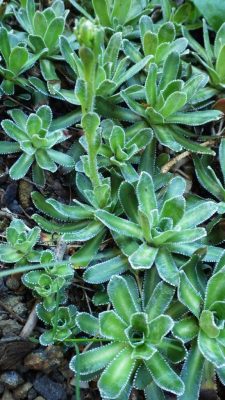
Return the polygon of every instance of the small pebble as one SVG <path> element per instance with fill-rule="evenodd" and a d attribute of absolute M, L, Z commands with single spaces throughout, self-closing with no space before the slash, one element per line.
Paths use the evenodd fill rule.
<path fill-rule="evenodd" d="M 19 334 L 21 330 L 21 323 L 20 325 L 17 321 L 9 319 L 10 320 L 4 320 L 0 321 L 0 331 L 2 336 L 5 337 L 10 337 L 19 335 Z"/>
<path fill-rule="evenodd" d="M 11 209 L 11 206 L 13 202 L 16 198 L 17 194 L 17 190 L 18 184 L 14 182 L 7 186 L 6 190 L 2 199 L 2 205 L 7 207 L 7 208 Z"/>
<path fill-rule="evenodd" d="M 3 279 L 0 279 L 0 291 L 2 296 L 3 292 L 7 292 L 8 290 L 8 288 L 7 288 Z M 1 227 L 0 225 L 0 229 L 1 231 Z M 1 224 L 1 220 L 0 222 Z"/>
<path fill-rule="evenodd" d="M 14 200 L 10 205 L 9 207 L 8 207 L 11 212 L 16 214 L 20 214 L 23 211 L 17 200 Z"/>
<path fill-rule="evenodd" d="M 68 398 L 67 397 L 64 385 L 58 383 L 52 380 L 46 375 L 38 374 L 35 380 L 33 385 L 36 391 L 41 395 L 47 400 L 65 400 Z"/>
<path fill-rule="evenodd" d="M 11 393 L 8 389 L 5 389 L 5 390 L 1 399 L 2 400 L 14 400 L 14 399 Z"/>
<path fill-rule="evenodd" d="M 23 296 L 13 295 L 15 294 L 10 294 L 6 296 L 5 296 L 2 301 L 3 301 L 5 305 L 10 307 L 16 314 L 22 317 L 25 317 L 27 312 L 27 307 L 25 303 L 23 301 Z"/>
<path fill-rule="evenodd" d="M 32 384 L 29 382 L 27 382 L 22 385 L 16 388 L 13 393 L 15 400 L 20 400 L 27 399 L 27 395 L 28 391 L 32 388 Z"/>
<path fill-rule="evenodd" d="M 9 277 L 9 279 L 8 277 L 6 281 L 6 285 L 10 290 L 14 290 L 13 291 L 18 289 L 19 288 L 21 284 L 19 279 L 17 279 L 14 277 Z"/>
<path fill-rule="evenodd" d="M 4 386 L 1 382 L 0 385 L 0 396 L 4 391 Z"/>
<path fill-rule="evenodd" d="M 34 388 L 32 387 L 29 391 L 27 395 L 27 400 L 35 400 L 35 399 L 38 395 L 38 394 Z"/>
<path fill-rule="evenodd" d="M 16 388 L 20 385 L 24 383 L 24 381 L 23 379 L 18 372 L 14 371 L 7 371 L 0 375 L 0 382 L 4 384 L 7 388 L 11 389 L 15 389 Z"/>
<path fill-rule="evenodd" d="M 25 358 L 24 362 L 24 366 L 32 370 L 49 372 L 58 367 L 59 367 L 64 358 L 63 353 L 61 349 L 54 346 L 50 346 L 45 349 L 40 349 L 32 352 Z"/>

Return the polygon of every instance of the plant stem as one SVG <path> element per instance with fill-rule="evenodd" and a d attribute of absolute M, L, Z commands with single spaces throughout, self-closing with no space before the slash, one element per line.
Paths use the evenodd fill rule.
<path fill-rule="evenodd" d="M 96 154 L 94 150 L 93 152 L 93 144 L 91 140 L 89 144 L 88 142 L 88 151 L 89 169 L 89 176 L 93 186 L 93 188 L 100 185 L 100 180 L 98 172 L 97 161 Z"/>
<path fill-rule="evenodd" d="M 87 83 L 86 81 L 87 86 L 86 97 L 86 101 L 85 112 L 93 112 L 94 104 L 95 93 L 94 88 L 94 82 L 92 82 L 88 81 Z"/>
<path fill-rule="evenodd" d="M 79 358 L 80 354 L 78 345 L 75 343 L 74 342 L 75 351 L 76 349 L 77 361 L 78 361 L 77 364 L 76 382 L 76 400 L 80 400 L 80 367 Z"/>

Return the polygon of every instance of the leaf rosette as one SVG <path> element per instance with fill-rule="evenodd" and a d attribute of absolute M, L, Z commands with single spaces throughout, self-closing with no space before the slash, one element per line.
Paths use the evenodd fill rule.
<path fill-rule="evenodd" d="M 0 244 L 0 260 L 5 263 L 16 263 L 23 264 L 27 262 L 32 262 L 37 261 L 40 257 L 39 252 L 32 248 L 38 243 L 40 236 L 40 228 L 36 227 L 31 229 L 27 227 L 23 221 L 18 219 L 13 219 L 6 231 L 6 236 L 7 242 L 4 244 Z"/>
<path fill-rule="evenodd" d="M 51 311 L 57 308 L 58 305 L 66 302 L 67 298 L 66 289 L 70 284 L 73 277 L 73 269 L 68 261 L 63 261 L 57 264 L 54 255 L 50 251 L 46 250 L 41 253 L 40 260 L 40 268 L 29 272 L 23 275 L 22 280 L 24 285 L 32 290 L 39 297 L 43 299 L 43 306 L 47 311 Z"/>
<path fill-rule="evenodd" d="M 55 172 L 58 168 L 56 164 L 67 167 L 72 167 L 74 164 L 72 157 L 57 150 L 53 149 L 54 146 L 66 140 L 67 138 L 61 130 L 51 130 L 52 117 L 52 113 L 49 106 L 40 106 L 36 112 L 31 114 L 28 116 L 22 111 L 18 109 L 11 110 L 10 113 L 13 121 L 7 119 L 2 121 L 2 126 L 5 132 L 14 141 L 12 142 L 4 141 L 0 143 L 1 147 L 0 154 L 10 154 L 16 152 L 21 152 L 23 153 L 13 165 L 9 171 L 11 178 L 17 180 L 24 177 L 32 165 L 32 169 L 33 179 L 36 184 L 43 186 L 45 182 L 45 177 L 44 170 Z"/>
<path fill-rule="evenodd" d="M 225 369 L 225 365 L 224 348 L 225 322 L 224 303 L 225 299 L 224 280 L 224 253 L 216 265 L 214 273 L 207 283 L 204 274 L 198 270 L 202 268 L 196 261 L 196 256 L 184 265 L 181 272 L 180 283 L 178 289 L 178 300 L 189 310 L 189 314 L 183 315 L 179 315 L 179 319 L 174 325 L 173 330 L 173 335 L 181 340 L 185 343 L 191 341 L 192 345 L 182 371 L 181 377 L 185 385 L 185 392 L 179 399 L 185 400 L 190 399 L 190 400 L 198 398 L 204 365 L 208 363 L 214 374 L 216 372 L 222 383 L 224 383 Z M 192 377 L 188 373 L 189 369 L 193 371 L 195 378 L 195 384 L 192 390 Z"/>
<path fill-rule="evenodd" d="M 171 180 L 163 197 L 157 199 L 152 178 L 148 173 L 142 172 L 135 189 L 131 184 L 125 182 L 120 185 L 119 195 L 120 201 L 128 220 L 112 214 L 105 210 L 99 210 L 95 213 L 97 218 L 110 229 L 116 242 L 120 248 L 123 254 L 127 256 L 130 264 L 134 270 L 149 269 L 155 264 L 161 278 L 172 285 L 177 285 L 179 281 L 179 271 L 176 259 L 176 254 L 182 254 L 186 256 L 191 256 L 198 248 L 203 247 L 203 240 L 206 235 L 206 230 L 202 227 L 197 227 L 208 219 L 217 211 L 217 203 L 210 201 L 205 201 L 197 197 L 194 202 L 191 198 L 186 200 L 184 196 L 185 188 L 185 182 L 183 178 L 177 177 Z M 208 246 L 205 260 L 210 261 L 214 261 L 216 256 L 221 255 L 221 249 Z"/>
<path fill-rule="evenodd" d="M 198 103 L 213 96 L 215 94 L 204 89 L 207 83 L 208 78 L 202 74 L 195 74 L 185 81 L 180 74 L 180 69 L 181 63 L 179 54 L 173 50 L 165 59 L 162 71 L 155 63 L 151 63 L 149 69 L 147 78 L 144 87 L 140 85 L 134 85 L 125 90 L 121 91 L 121 96 L 131 110 L 149 123 L 152 128 L 157 139 L 162 145 L 166 146 L 175 151 L 180 151 L 183 147 L 193 152 L 210 154 L 214 154 L 211 149 L 201 146 L 190 138 L 190 132 L 179 125 L 194 126 L 200 126 L 212 121 L 216 121 L 222 118 L 223 114 L 217 110 L 198 110 L 193 111 L 193 108 L 198 108 Z"/>
<path fill-rule="evenodd" d="M 75 371 L 79 370 L 81 379 L 86 380 L 89 374 L 100 374 L 98 385 L 101 395 L 110 399 L 117 399 L 125 392 L 129 393 L 134 383 L 134 378 L 138 380 L 137 375 L 142 367 L 147 370 L 147 380 L 146 387 L 153 380 L 155 386 L 169 391 L 176 394 L 182 394 L 184 390 L 183 384 L 179 377 L 170 366 L 170 362 L 176 362 L 185 356 L 185 350 L 180 341 L 168 337 L 173 325 L 173 321 L 170 317 L 163 314 L 168 305 L 168 299 L 158 299 L 162 312 L 159 316 L 147 306 L 142 308 L 136 285 L 132 277 L 125 277 L 113 276 L 110 281 L 108 287 L 108 294 L 114 309 L 100 313 L 98 319 L 86 313 L 79 313 L 77 317 L 77 324 L 80 329 L 91 335 L 96 335 L 104 340 L 109 341 L 109 344 L 85 352 L 71 360 L 70 366 Z M 169 296 L 169 301 L 173 296 L 173 289 Z M 154 308 L 156 312 L 156 303 Z"/>

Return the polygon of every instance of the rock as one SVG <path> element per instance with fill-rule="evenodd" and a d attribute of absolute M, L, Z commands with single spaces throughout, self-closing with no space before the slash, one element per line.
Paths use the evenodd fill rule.
<path fill-rule="evenodd" d="M 54 369 L 60 366 L 60 365 L 63 360 L 63 353 L 61 349 L 56 347 L 57 346 L 49 346 L 45 349 L 39 349 L 35 351 L 34 351 L 27 356 L 24 361 L 24 366 L 30 369 L 40 371 L 49 372 Z"/>
<path fill-rule="evenodd" d="M 8 207 L 11 212 L 17 214 L 23 213 L 22 212 L 23 210 L 19 204 L 17 200 L 14 200 L 10 205 L 9 207 Z"/>
<path fill-rule="evenodd" d="M 41 396 L 39 396 L 34 399 L 35 400 L 46 400 Z"/>
<path fill-rule="evenodd" d="M 7 208 L 11 209 L 10 207 L 13 202 L 16 198 L 17 194 L 17 190 L 18 184 L 15 182 L 13 182 L 8 185 L 7 186 L 6 190 L 2 199 L 2 206 L 6 206 Z"/>
<path fill-rule="evenodd" d="M 20 287 L 21 283 L 20 284 L 20 279 L 19 279 L 15 277 L 10 277 L 12 276 L 8 277 L 6 281 L 6 285 L 9 289 L 15 291 L 13 290 L 17 290 Z"/>
<path fill-rule="evenodd" d="M 2 296 L 3 294 L 3 293 L 8 291 L 8 288 L 7 288 L 3 279 L 0 279 L 0 291 Z M 0 229 L 1 231 L 1 227 L 0 225 Z M 1 220 L 0 223 L 1 225 Z"/>
<path fill-rule="evenodd" d="M 64 377 L 61 372 L 61 370 L 60 372 L 57 368 L 51 375 L 51 378 L 55 381 L 59 383 L 64 383 Z"/>
<path fill-rule="evenodd" d="M 21 373 L 23 368 L 20 364 L 24 358 L 29 352 L 33 351 L 36 346 L 37 345 L 29 340 L 24 340 L 18 336 L 14 336 L 10 337 L 10 333 L 8 336 L 1 339 L 0 342 L 0 370 L 14 370 L 19 364 L 20 371 Z M 9 322 L 7 321 L 0 321 L 0 324 L 4 322 Z"/>
<path fill-rule="evenodd" d="M 64 387 L 63 385 L 53 381 L 46 375 L 44 375 L 38 374 L 35 380 L 33 385 L 36 391 L 41 395 L 47 400 L 66 400 L 67 398 L 66 392 Z"/>
<path fill-rule="evenodd" d="M 34 388 L 32 387 L 29 391 L 27 395 L 27 400 L 34 400 L 37 396 L 38 394 Z"/>
<path fill-rule="evenodd" d="M 18 336 L 22 328 L 20 324 L 17 321 L 9 319 L 10 320 L 1 320 L 0 323 L 0 333 L 3 337 L 7 337 Z"/>
<path fill-rule="evenodd" d="M 2 400 L 14 400 L 14 399 L 11 393 L 8 389 L 5 389 L 5 390 L 1 399 Z"/>
<path fill-rule="evenodd" d="M 74 373 L 69 367 L 67 362 L 65 362 L 63 366 L 60 367 L 60 372 L 63 376 L 65 380 L 69 380 L 73 378 L 74 377 Z M 65 359 L 64 361 L 66 361 Z"/>
<path fill-rule="evenodd" d="M 27 395 L 28 391 L 32 388 L 32 384 L 29 382 L 27 382 L 22 385 L 18 387 L 17 386 L 17 390 L 16 388 L 13 393 L 15 400 L 20 400 L 27 399 Z"/>
<path fill-rule="evenodd" d="M 23 304 L 23 298 L 22 296 L 14 295 L 7 295 L 7 296 L 2 299 L 2 300 L 6 306 L 9 306 L 15 313 L 21 317 L 25 317 L 27 312 L 27 308 L 25 304 L 24 302 Z"/>
<path fill-rule="evenodd" d="M 21 205 L 25 210 L 30 206 L 31 202 L 31 193 L 33 189 L 33 185 L 30 183 L 24 180 L 20 180 L 19 182 L 18 195 L 20 202 Z"/>
<path fill-rule="evenodd" d="M 4 391 L 4 386 L 1 382 L 0 385 L 0 396 Z"/>
<path fill-rule="evenodd" d="M 24 381 L 20 374 L 16 371 L 7 371 L 0 375 L 0 382 L 4 384 L 7 388 L 11 389 L 15 389 L 16 388 L 20 385 L 24 383 Z"/>
<path fill-rule="evenodd" d="M 26 317 L 27 313 L 27 308 L 25 303 L 19 302 L 13 307 L 13 311 L 19 316 L 23 318 L 24 317 Z"/>

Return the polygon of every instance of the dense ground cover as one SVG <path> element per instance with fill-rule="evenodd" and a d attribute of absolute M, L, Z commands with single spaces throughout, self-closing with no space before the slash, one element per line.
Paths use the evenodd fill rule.
<path fill-rule="evenodd" d="M 1 121 L 0 142 L 0 230 L 1 291 L 0 338 L 0 369 L 7 371 L 0 375 L 0 392 L 5 400 L 25 398 L 32 400 L 41 394 L 46 400 L 84 398 L 118 399 L 181 400 L 197 400 L 204 397 L 224 396 L 225 370 L 225 257 L 224 249 L 225 177 L 224 97 L 225 81 L 225 6 L 219 1 L 126 0 L 56 1 L 11 0 L 0 2 L 0 117 Z"/>

